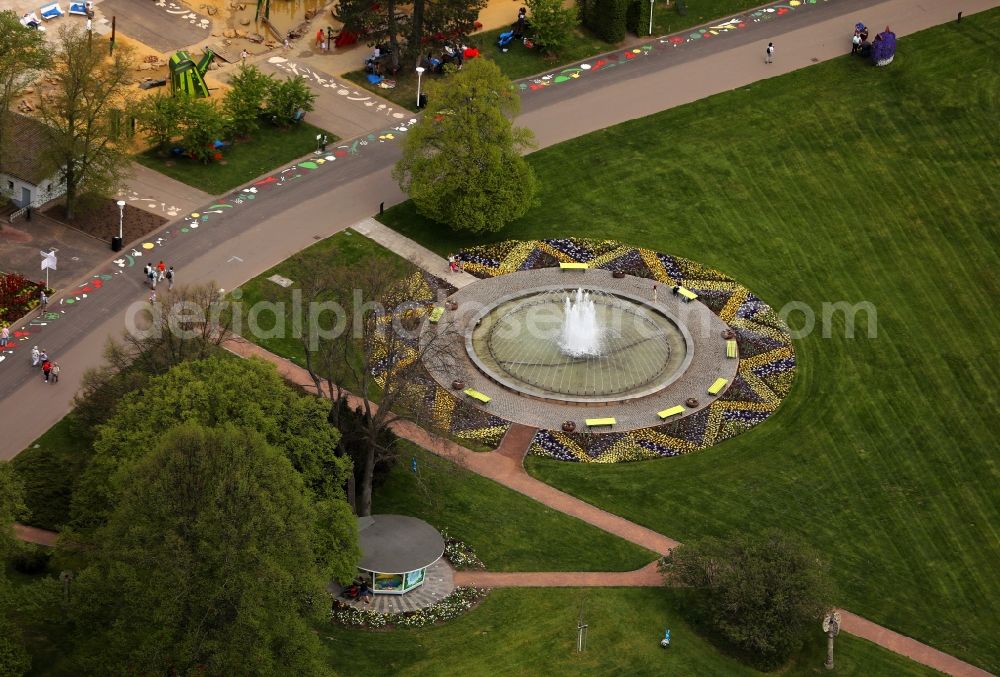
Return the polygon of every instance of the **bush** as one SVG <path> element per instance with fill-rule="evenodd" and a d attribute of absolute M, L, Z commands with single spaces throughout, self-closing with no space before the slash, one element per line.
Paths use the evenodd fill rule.
<path fill-rule="evenodd" d="M 274 78 L 265 74 L 254 66 L 242 66 L 230 82 L 230 88 L 226 93 L 223 100 L 223 109 L 227 117 L 228 132 L 236 137 L 248 137 L 259 129 L 265 101 Z"/>
<path fill-rule="evenodd" d="M 628 6 L 626 21 L 626 26 L 628 31 L 636 35 L 641 37 L 650 35 L 649 24 L 650 11 L 653 0 L 631 0 Z"/>
<path fill-rule="evenodd" d="M 28 545 L 15 552 L 11 559 L 11 563 L 14 569 L 22 574 L 33 575 L 42 573 L 47 570 L 52 554 L 50 549 L 35 545 Z"/>
<path fill-rule="evenodd" d="M 563 6 L 562 0 L 527 0 L 527 6 L 530 11 L 530 23 L 533 37 L 537 46 L 549 54 L 556 54 L 567 42 L 571 33 L 577 22 L 574 10 Z"/>
<path fill-rule="evenodd" d="M 675 548 L 660 562 L 660 569 L 670 582 L 697 589 L 701 608 L 708 622 L 724 639 L 749 654 L 758 666 L 765 669 L 777 667 L 802 645 L 807 634 L 816 633 L 822 615 L 833 606 L 827 566 L 812 549 L 799 540 L 776 530 L 769 530 L 759 535 L 742 535 L 726 540 L 708 537 L 689 542 Z"/>
<path fill-rule="evenodd" d="M 206 164 L 211 160 L 216 158 L 218 151 L 215 147 L 214 142 L 223 136 L 225 124 L 219 105 L 213 100 L 201 99 L 192 99 L 186 109 L 186 117 L 184 123 L 184 135 L 182 141 L 185 151 L 194 159 Z"/>
<path fill-rule="evenodd" d="M 626 31 L 626 17 L 628 0 L 594 0 L 592 10 L 588 10 L 589 21 L 588 26 L 597 36 L 609 43 L 618 43 L 624 39 Z"/>
<path fill-rule="evenodd" d="M 273 124 L 282 127 L 286 127 L 295 121 L 298 111 L 308 112 L 314 109 L 313 103 L 317 95 L 311 91 L 303 78 L 299 76 L 282 80 L 271 79 L 267 100 L 267 113 Z"/>

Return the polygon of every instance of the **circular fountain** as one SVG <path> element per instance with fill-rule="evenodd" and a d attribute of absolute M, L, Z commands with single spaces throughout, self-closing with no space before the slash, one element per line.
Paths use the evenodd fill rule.
<path fill-rule="evenodd" d="M 662 388 L 687 364 L 688 339 L 683 328 L 665 313 L 638 298 L 597 289 L 540 289 L 500 299 L 481 311 L 467 340 L 467 349 L 473 362 L 493 380 L 520 393 L 543 399 L 585 403 L 620 401 L 642 397 Z"/>
<path fill-rule="evenodd" d="M 630 275 L 614 276 L 611 270 L 592 269 L 576 281 L 557 267 L 510 272 L 469 283 L 438 302 L 443 311 L 438 321 L 424 324 L 424 342 L 436 337 L 448 345 L 426 352 L 434 358 L 423 360 L 429 374 L 444 391 L 455 394 L 459 401 L 501 419 L 548 430 L 560 430 L 571 421 L 577 431 L 608 432 L 588 425 L 587 420 L 613 420 L 614 431 L 637 430 L 664 420 L 658 413 L 672 411 L 669 421 L 678 421 L 712 404 L 705 390 L 718 378 L 733 382 L 739 360 L 726 359 L 726 342 L 721 333 L 730 328 L 704 303 L 685 303 L 679 295 L 654 291 L 653 282 Z M 675 409 L 693 396 L 702 400 L 697 408 Z M 441 412 L 453 405 L 441 398 Z"/>

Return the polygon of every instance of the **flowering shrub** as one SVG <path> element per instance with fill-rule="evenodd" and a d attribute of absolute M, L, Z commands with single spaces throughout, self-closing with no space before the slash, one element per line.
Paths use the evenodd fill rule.
<path fill-rule="evenodd" d="M 10 323 L 18 319 L 39 305 L 41 291 L 46 286 L 41 282 L 32 282 L 19 273 L 1 273 L 0 278 L 0 322 Z M 52 289 L 46 289 L 46 293 L 51 294 Z"/>
<path fill-rule="evenodd" d="M 457 587 L 447 596 L 433 605 L 414 611 L 395 613 L 384 613 L 365 608 L 358 608 L 336 601 L 330 612 L 330 620 L 341 625 L 359 626 L 373 629 L 391 627 L 419 628 L 448 621 L 458 617 L 475 606 L 490 590 L 481 588 Z"/>
<path fill-rule="evenodd" d="M 486 569 L 485 565 L 478 557 L 472 547 L 462 541 L 453 538 L 449 536 L 446 530 L 442 530 L 441 534 L 445 542 L 445 547 L 444 554 L 455 569 Z"/>

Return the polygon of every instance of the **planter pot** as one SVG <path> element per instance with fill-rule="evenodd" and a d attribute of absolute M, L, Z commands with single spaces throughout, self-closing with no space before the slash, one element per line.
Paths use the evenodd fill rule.
<path fill-rule="evenodd" d="M 569 433 L 574 431 L 576 427 L 575 421 L 566 421 L 561 426 L 563 431 Z"/>
<path fill-rule="evenodd" d="M 699 406 L 699 401 L 695 398 L 688 398 L 685 402 L 686 406 L 690 408 L 695 408 Z"/>
<path fill-rule="evenodd" d="M 730 329 L 726 329 L 721 334 L 724 339 L 729 340 L 736 338 L 736 335 L 734 331 Z"/>
<path fill-rule="evenodd" d="M 458 306 L 457 302 L 452 301 L 448 301 L 446 304 L 446 309 L 450 311 L 454 311 L 457 310 Z"/>
<path fill-rule="evenodd" d="M 456 390 L 462 390 L 465 386 L 464 381 L 457 379 L 452 381 L 452 388 Z"/>
<path fill-rule="evenodd" d="M 624 272 L 619 270 L 615 270 L 613 273 L 613 277 L 617 279 L 621 279 L 625 277 L 625 273 Z"/>

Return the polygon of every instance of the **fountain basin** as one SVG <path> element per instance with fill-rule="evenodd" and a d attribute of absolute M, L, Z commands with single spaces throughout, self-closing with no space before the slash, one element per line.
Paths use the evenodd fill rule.
<path fill-rule="evenodd" d="M 466 337 L 466 349 L 472 362 L 492 380 L 521 394 L 549 400 L 586 404 L 617 402 L 644 397 L 669 385 L 690 363 L 692 341 L 687 329 L 662 309 L 649 304 L 640 296 L 626 292 L 588 289 L 582 294 L 564 287 L 545 287 L 527 290 L 497 299 L 477 313 L 472 322 L 473 330 Z M 598 348 L 593 336 L 567 340 L 567 315 L 572 323 L 582 321 L 573 302 L 585 296 L 589 299 L 592 318 L 582 320 L 584 333 L 591 334 L 594 322 L 599 329 Z"/>

